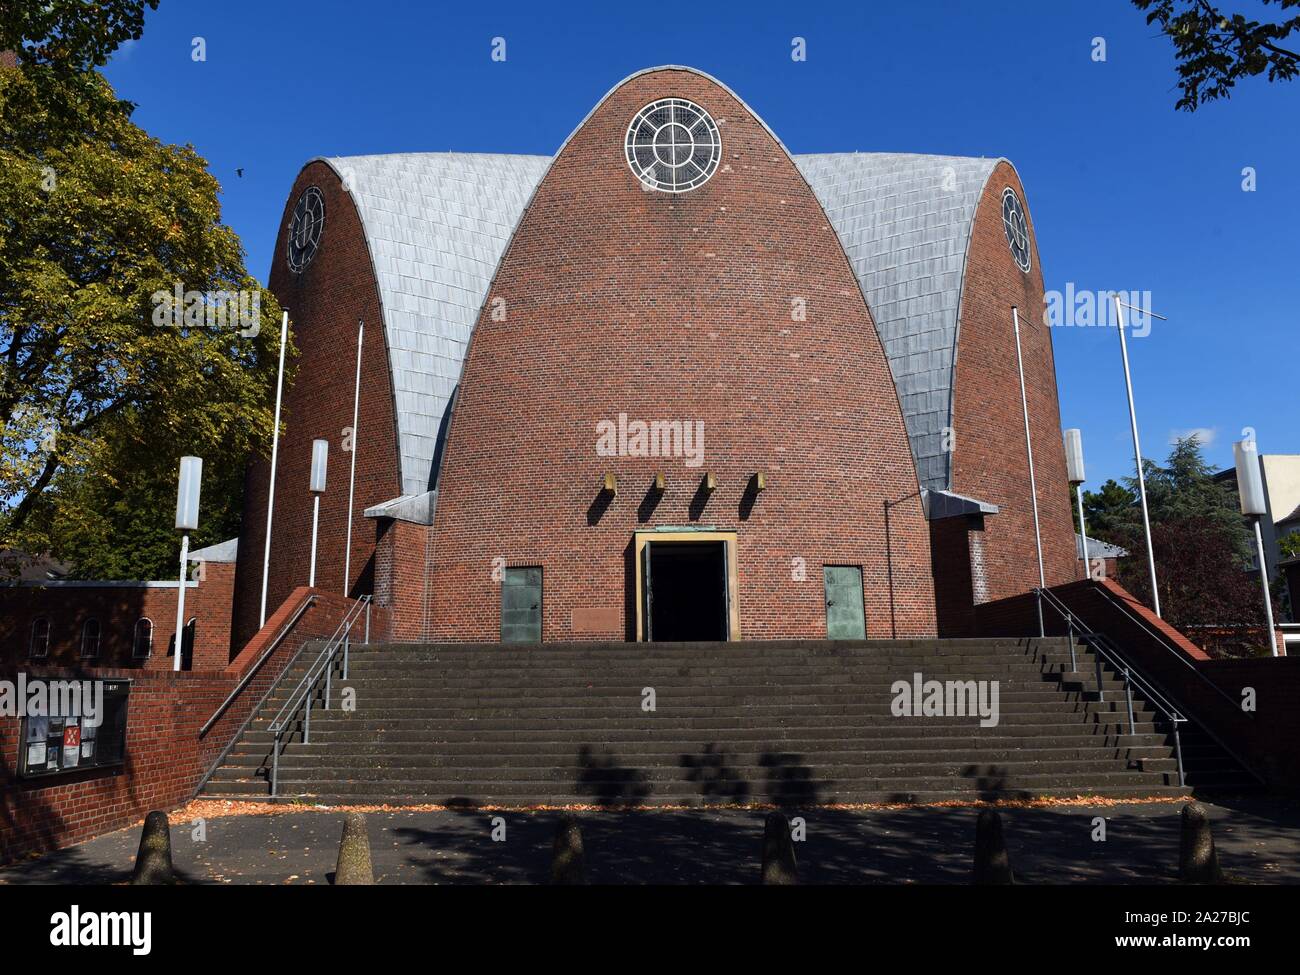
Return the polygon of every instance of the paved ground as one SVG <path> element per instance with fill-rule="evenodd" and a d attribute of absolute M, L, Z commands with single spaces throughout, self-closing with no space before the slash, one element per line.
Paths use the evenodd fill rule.
<path fill-rule="evenodd" d="M 1002 809 L 1008 846 L 1018 878 L 1028 883 L 1165 883 L 1173 879 L 1177 868 L 1180 803 Z M 547 880 L 556 813 L 503 813 L 507 837 L 493 841 L 493 812 L 395 811 L 367 814 L 376 880 L 388 884 L 539 883 Z M 580 814 L 591 880 L 598 883 L 752 883 L 758 876 L 764 813 L 755 811 L 693 811 L 689 812 L 597 812 Z M 916 808 L 866 811 L 806 811 L 807 839 L 796 847 L 805 883 L 968 883 L 976 812 L 970 808 Z M 192 828 L 174 822 L 172 836 L 174 863 L 190 883 L 245 884 L 329 884 L 335 864 L 343 814 L 318 809 L 274 815 L 212 817 L 205 820 L 206 839 L 195 841 Z M 1230 876 L 1247 883 L 1300 883 L 1300 801 L 1245 799 L 1210 806 L 1221 863 Z M 0 883 L 120 883 L 129 877 L 139 837 L 139 827 L 111 833 L 76 847 L 0 870 Z M 1096 816 L 1107 817 L 1107 840 L 1092 840 Z"/>

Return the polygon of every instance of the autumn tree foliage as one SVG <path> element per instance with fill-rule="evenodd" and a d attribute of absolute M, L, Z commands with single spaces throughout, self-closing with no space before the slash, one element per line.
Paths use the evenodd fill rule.
<path fill-rule="evenodd" d="M 79 577 L 154 578 L 174 573 L 175 541 L 171 531 L 178 459 L 183 453 L 204 456 L 203 515 L 194 545 L 221 541 L 238 531 L 243 469 L 251 452 L 269 448 L 281 312 L 274 296 L 246 271 L 243 245 L 221 218 L 218 182 L 194 147 L 164 144 L 132 122 L 133 104 L 120 100 L 96 68 L 123 39 L 140 36 L 145 3 L 125 0 L 96 4 L 59 0 L 21 4 L 0 19 L 0 46 L 17 53 L 17 67 L 0 65 L 0 550 L 45 553 L 73 562 Z M 242 294 L 258 305 L 258 321 L 232 321 L 212 315 L 158 317 L 159 297 L 179 290 L 202 295 Z"/>

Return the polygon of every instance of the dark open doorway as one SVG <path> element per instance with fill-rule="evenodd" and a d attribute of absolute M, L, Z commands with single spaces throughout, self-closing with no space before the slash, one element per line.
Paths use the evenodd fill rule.
<path fill-rule="evenodd" d="M 650 627 L 647 636 L 652 641 L 719 641 L 728 639 L 728 619 L 726 545 L 722 542 L 656 542 L 648 545 L 648 571 L 646 579 Z"/>

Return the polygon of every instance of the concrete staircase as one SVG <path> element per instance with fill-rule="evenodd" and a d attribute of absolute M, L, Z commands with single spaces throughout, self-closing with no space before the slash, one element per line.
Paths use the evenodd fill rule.
<path fill-rule="evenodd" d="M 331 710 L 313 707 L 310 742 L 301 741 L 301 722 L 286 736 L 279 767 L 279 798 L 325 803 L 684 805 L 739 803 L 810 804 L 1088 795 L 1121 798 L 1247 788 L 1253 780 L 1209 739 L 1184 724 L 1183 745 L 1189 787 L 1179 787 L 1169 728 L 1142 700 L 1135 700 L 1136 734 L 1129 733 L 1123 684 L 1107 672 L 1103 701 L 1096 700 L 1094 658 L 1080 647 L 1076 674 L 1064 639 L 1019 639 L 667 644 L 373 645 L 352 649 L 348 680 L 335 673 Z M 264 800 L 268 797 L 271 739 L 266 727 L 315 655 L 309 648 L 273 691 L 256 718 L 205 786 L 203 796 Z M 1000 723 L 983 729 L 977 717 L 894 717 L 891 684 L 920 672 L 925 680 L 999 681 Z M 339 709 L 341 689 L 355 691 L 356 711 Z M 645 688 L 653 688 L 655 711 L 643 710 Z"/>

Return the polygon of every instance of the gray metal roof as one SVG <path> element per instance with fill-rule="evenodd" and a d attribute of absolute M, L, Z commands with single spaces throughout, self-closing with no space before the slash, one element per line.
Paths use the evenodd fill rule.
<path fill-rule="evenodd" d="M 363 225 L 378 283 L 394 389 L 403 495 L 421 495 L 430 489 L 431 468 L 442 422 L 459 377 L 469 338 L 505 248 L 532 193 L 552 161 L 546 156 L 457 153 L 405 153 L 326 158 L 350 191 Z"/>
<path fill-rule="evenodd" d="M 403 495 L 421 495 L 431 488 L 431 466 L 471 333 L 504 250 L 553 157 L 470 153 L 402 153 L 325 159 L 349 188 L 365 231 L 378 282 L 395 394 Z M 896 384 L 922 487 L 940 492 L 950 487 L 949 454 L 942 449 L 942 430 L 950 425 L 953 360 L 966 252 L 976 205 L 997 159 L 879 153 L 838 153 L 792 156 L 822 204 L 847 253 L 874 319 Z"/>
<path fill-rule="evenodd" d="M 990 515 L 999 513 L 999 506 L 963 495 L 952 492 L 929 489 L 922 489 L 921 496 L 923 509 L 928 520 L 935 521 L 953 517 Z"/>
<path fill-rule="evenodd" d="M 953 368 L 964 270 L 975 210 L 987 181 L 999 159 L 884 153 L 834 153 L 793 156 L 795 161 L 821 203 L 842 242 L 867 301 L 892 372 L 923 489 L 941 491 L 951 487 L 950 453 L 943 449 L 943 429 L 951 425 Z"/>
<path fill-rule="evenodd" d="M 1129 552 L 1123 548 L 1090 536 L 1087 541 L 1087 545 L 1089 558 L 1117 558 L 1129 556 Z M 1076 548 L 1076 557 L 1081 560 L 1084 556 L 1083 536 L 1079 533 L 1075 532 Z"/>
<path fill-rule="evenodd" d="M 233 563 L 237 560 L 238 544 L 238 536 L 188 553 L 189 561 L 204 561 L 214 563 Z"/>

